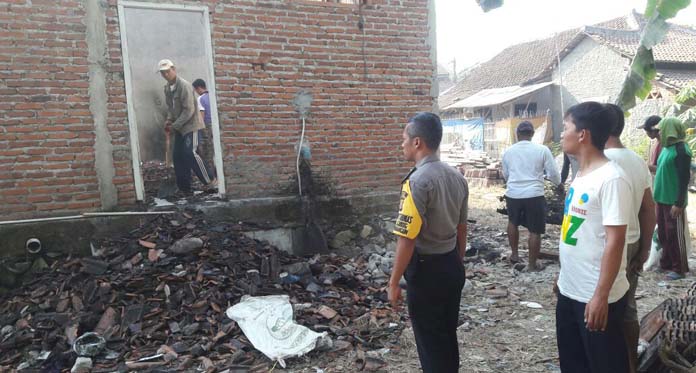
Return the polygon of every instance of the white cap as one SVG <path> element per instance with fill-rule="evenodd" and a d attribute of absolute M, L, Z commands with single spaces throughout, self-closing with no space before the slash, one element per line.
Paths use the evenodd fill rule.
<path fill-rule="evenodd" d="M 158 70 L 160 71 L 164 71 L 168 70 L 173 67 L 174 67 L 174 63 L 170 60 L 168 59 L 164 59 L 158 62 Z"/>

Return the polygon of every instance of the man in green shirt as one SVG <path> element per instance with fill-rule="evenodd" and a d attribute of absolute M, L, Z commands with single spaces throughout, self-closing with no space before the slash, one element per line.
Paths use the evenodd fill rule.
<path fill-rule="evenodd" d="M 658 236 L 663 249 L 659 267 L 669 272 L 665 275 L 667 280 L 675 280 L 683 278 L 688 269 L 686 236 L 689 232 L 685 217 L 684 210 L 687 204 L 687 190 L 690 177 L 690 168 L 692 153 L 684 141 L 686 136 L 686 128 L 678 118 L 663 118 L 656 127 L 659 131 L 662 148 L 657 164 L 653 196 L 657 206 L 657 216 Z"/>

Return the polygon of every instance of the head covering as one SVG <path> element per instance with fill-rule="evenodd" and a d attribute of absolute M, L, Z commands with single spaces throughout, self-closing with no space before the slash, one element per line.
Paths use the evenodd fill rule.
<path fill-rule="evenodd" d="M 649 130 L 653 130 L 656 125 L 660 122 L 662 118 L 660 116 L 654 115 L 649 117 L 648 117 L 641 126 L 638 126 L 639 129 Z"/>
<path fill-rule="evenodd" d="M 683 142 L 686 137 L 686 128 L 682 122 L 679 118 L 669 117 L 661 120 L 656 127 L 660 132 L 660 138 L 662 147 L 667 147 L 675 144 L 679 142 Z"/>
<path fill-rule="evenodd" d="M 168 59 L 164 59 L 158 62 L 158 71 L 165 71 L 171 69 L 173 66 L 174 68 L 174 63 L 170 60 Z"/>

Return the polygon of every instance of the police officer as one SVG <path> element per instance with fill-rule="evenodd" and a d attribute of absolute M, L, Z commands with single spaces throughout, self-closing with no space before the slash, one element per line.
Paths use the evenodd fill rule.
<path fill-rule="evenodd" d="M 388 287 L 388 294 L 391 305 L 397 310 L 401 295 L 399 282 L 403 274 L 407 283 L 407 305 L 412 324 L 421 366 L 424 372 L 443 373 L 457 372 L 459 367 L 459 353 L 456 333 L 461 295 L 465 280 L 465 273 L 462 260 L 466 247 L 467 229 L 468 187 L 464 176 L 452 167 L 440 161 L 437 153 L 442 137 L 442 123 L 436 114 L 424 112 L 412 117 L 403 132 L 403 152 L 405 160 L 415 162 L 415 166 L 402 182 L 400 209 L 394 232 L 398 237 L 395 261 Z"/>

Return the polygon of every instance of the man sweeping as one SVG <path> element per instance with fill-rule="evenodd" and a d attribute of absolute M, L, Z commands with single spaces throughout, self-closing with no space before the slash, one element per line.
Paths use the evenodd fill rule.
<path fill-rule="evenodd" d="M 175 170 L 177 187 L 185 194 L 191 194 L 192 169 L 203 185 L 213 186 L 218 182 L 212 179 L 210 170 L 201 157 L 197 152 L 200 130 L 205 128 L 197 113 L 197 101 L 191 84 L 178 76 L 173 62 L 168 59 L 164 59 L 159 62 L 158 67 L 160 74 L 168 82 L 163 88 L 168 109 L 165 124 L 165 131 L 170 134 L 173 129 L 174 137 L 173 161 Z"/>

